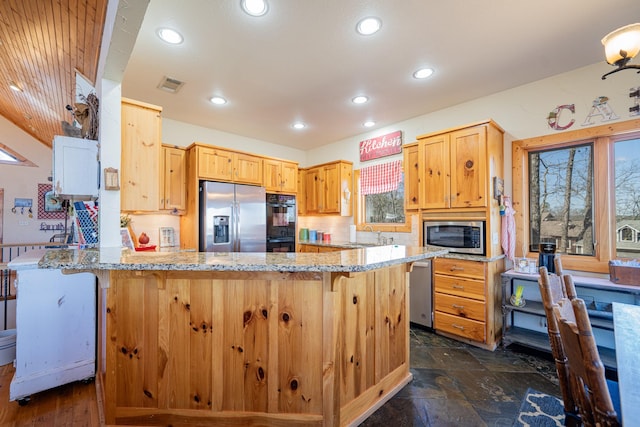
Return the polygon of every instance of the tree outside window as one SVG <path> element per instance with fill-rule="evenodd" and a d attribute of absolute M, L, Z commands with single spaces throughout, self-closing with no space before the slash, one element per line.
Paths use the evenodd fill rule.
<path fill-rule="evenodd" d="M 397 190 L 378 194 L 365 195 L 365 215 L 366 223 L 405 223 L 404 200 L 404 177 L 399 184 Z"/>
<path fill-rule="evenodd" d="M 538 244 L 544 242 L 554 242 L 559 253 L 582 255 L 594 255 L 593 210 L 593 153 L 592 144 L 567 148 L 533 152 L 529 153 L 529 179 L 529 214 L 531 251 L 537 251 Z"/>

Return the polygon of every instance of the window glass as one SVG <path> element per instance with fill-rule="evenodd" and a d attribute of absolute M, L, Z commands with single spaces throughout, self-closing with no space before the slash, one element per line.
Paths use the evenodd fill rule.
<path fill-rule="evenodd" d="M 594 240 L 593 205 L 593 143 L 565 148 L 533 152 L 529 152 L 529 197 L 530 251 L 538 251 L 538 243 L 547 242 L 556 243 L 556 252 L 574 255 L 593 255 L 595 251 Z"/>
<path fill-rule="evenodd" d="M 615 156 L 615 199 L 616 237 L 616 258 L 636 258 L 640 256 L 640 138 L 631 140 L 617 141 L 614 146 Z"/>
<path fill-rule="evenodd" d="M 365 223 L 405 223 L 404 200 L 404 176 L 403 176 L 397 190 L 378 194 L 365 195 Z"/>

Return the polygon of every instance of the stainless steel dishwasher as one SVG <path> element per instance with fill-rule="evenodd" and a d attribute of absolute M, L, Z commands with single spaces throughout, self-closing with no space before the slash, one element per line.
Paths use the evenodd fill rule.
<path fill-rule="evenodd" d="M 414 263 L 412 272 L 410 274 L 410 322 L 430 328 L 432 328 L 432 315 L 433 311 L 432 304 L 432 287 L 431 260 Z"/>

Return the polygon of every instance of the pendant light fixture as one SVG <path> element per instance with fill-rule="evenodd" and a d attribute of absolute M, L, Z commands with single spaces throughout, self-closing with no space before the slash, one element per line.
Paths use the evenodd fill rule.
<path fill-rule="evenodd" d="M 605 36 L 602 40 L 605 50 L 606 59 L 608 63 L 617 67 L 616 69 L 607 73 L 602 76 L 603 81 L 609 75 L 625 69 L 637 69 L 640 74 L 640 65 L 628 65 L 628 62 L 636 56 L 640 51 L 640 23 L 635 23 L 617 29 Z"/>

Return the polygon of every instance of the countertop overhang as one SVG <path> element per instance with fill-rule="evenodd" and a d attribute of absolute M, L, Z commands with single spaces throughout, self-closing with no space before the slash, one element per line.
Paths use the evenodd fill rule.
<path fill-rule="evenodd" d="M 449 252 L 445 249 L 439 250 L 416 246 L 388 245 L 321 253 L 275 253 L 259 252 L 255 253 L 221 252 L 216 253 L 183 251 L 179 252 L 135 252 L 127 249 L 115 248 L 89 249 L 61 249 L 47 251 L 39 262 L 37 267 L 68 270 L 146 270 L 169 271 L 224 271 L 281 272 L 362 272 L 399 264 L 419 261 L 445 255 Z"/>

